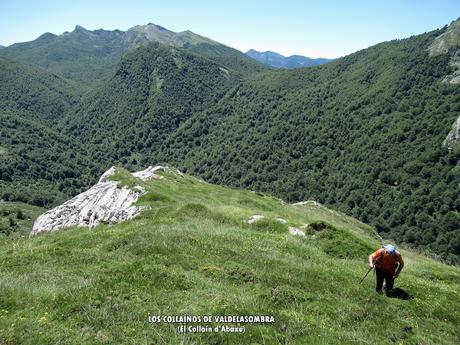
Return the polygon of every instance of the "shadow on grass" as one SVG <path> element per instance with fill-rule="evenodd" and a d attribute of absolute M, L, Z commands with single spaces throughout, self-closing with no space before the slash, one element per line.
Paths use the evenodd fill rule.
<path fill-rule="evenodd" d="M 394 288 L 386 293 L 386 296 L 392 298 L 396 298 L 404 300 L 410 300 L 414 297 L 401 288 Z"/>

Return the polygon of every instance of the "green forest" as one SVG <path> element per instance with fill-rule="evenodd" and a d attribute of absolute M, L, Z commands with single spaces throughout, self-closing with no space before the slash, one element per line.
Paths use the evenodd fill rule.
<path fill-rule="evenodd" d="M 310 198 L 334 207 L 376 227 L 379 232 L 398 241 L 443 254 L 444 258 L 455 261 L 460 253 L 460 202 L 459 191 L 460 171 L 458 165 L 460 151 L 443 148 L 441 144 L 460 111 L 460 90 L 458 86 L 438 82 L 450 71 L 447 56 L 428 57 L 427 48 L 437 32 L 404 40 L 385 43 L 314 69 L 275 72 L 241 83 L 216 105 L 183 124 L 163 146 L 159 156 L 191 173 L 196 174 L 212 182 L 264 191 L 277 195 L 292 202 Z"/>
<path fill-rule="evenodd" d="M 441 145 L 460 111 L 460 86 L 442 82 L 443 77 L 453 72 L 449 54 L 430 55 L 429 48 L 435 38 L 448 29 L 439 30 L 405 39 L 382 43 L 318 67 L 289 70 L 270 70 L 236 51 L 222 45 L 185 43 L 181 47 L 155 42 L 133 47 L 123 54 L 118 50 L 121 60 L 107 65 L 102 58 L 95 66 L 99 77 L 84 83 L 74 76 L 87 68 L 77 53 L 70 58 L 60 55 L 61 64 L 47 64 L 33 55 L 42 51 L 19 47 L 1 49 L 0 73 L 0 198 L 7 201 L 19 201 L 42 207 L 51 207 L 86 189 L 111 165 L 118 164 L 131 170 L 158 163 L 167 163 L 213 183 L 265 192 L 292 202 L 313 199 L 372 225 L 384 236 L 434 255 L 450 263 L 459 263 L 460 245 L 459 148 L 447 149 Z M 62 53 L 60 42 L 49 37 L 42 45 Z M 74 36 L 65 46 L 72 45 L 76 50 L 81 42 Z"/>

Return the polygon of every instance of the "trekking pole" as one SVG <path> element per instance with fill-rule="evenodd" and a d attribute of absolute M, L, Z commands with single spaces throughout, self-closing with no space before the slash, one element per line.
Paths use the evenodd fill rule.
<path fill-rule="evenodd" d="M 377 237 L 380 239 L 382 247 L 384 247 L 384 241 L 382 237 L 378 234 L 377 233 Z"/>
<path fill-rule="evenodd" d="M 369 273 L 370 271 L 374 269 L 379 262 L 381 257 L 379 258 L 378 259 L 374 261 L 374 264 L 372 268 L 371 266 L 359 283 L 360 284 L 362 283 Z"/>
<path fill-rule="evenodd" d="M 360 280 L 359 284 L 361 284 L 367 276 L 369 273 L 373 268 L 372 266 L 370 269 L 369 267 L 369 269 L 361 280 Z"/>
<path fill-rule="evenodd" d="M 378 259 L 374 262 L 374 266 L 369 268 L 369 269 L 364 276 L 360 281 L 359 284 L 361 284 L 367 276 L 369 273 L 375 266 L 380 260 L 380 258 Z M 382 237 L 378 234 L 375 235 L 380 239 L 382 246 L 383 248 L 384 244 L 384 241 Z"/>

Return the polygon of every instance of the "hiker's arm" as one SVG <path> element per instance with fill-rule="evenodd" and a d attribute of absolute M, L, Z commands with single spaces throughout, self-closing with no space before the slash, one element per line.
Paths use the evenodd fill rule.
<path fill-rule="evenodd" d="M 399 263 L 396 271 L 394 275 L 394 278 L 397 278 L 402 270 L 404 266 L 404 262 L 402 258 L 401 258 L 399 262 L 397 263 Z"/>
<path fill-rule="evenodd" d="M 368 259 L 369 263 L 369 267 L 372 268 L 374 267 L 374 258 L 372 254 L 371 254 Z"/>

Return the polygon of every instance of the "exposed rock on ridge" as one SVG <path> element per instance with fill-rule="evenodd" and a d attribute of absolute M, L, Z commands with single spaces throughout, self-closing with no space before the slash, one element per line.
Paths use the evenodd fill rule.
<path fill-rule="evenodd" d="M 443 82 L 454 84 L 460 84 L 460 19 L 456 19 L 458 20 L 452 22 L 444 33 L 435 38 L 433 42 L 429 48 L 430 55 L 448 54 L 450 58 L 450 63 L 453 68 L 453 73 L 444 77 Z"/>
<path fill-rule="evenodd" d="M 451 149 L 456 145 L 460 144 L 460 115 L 454 123 L 451 130 L 448 134 L 446 138 L 443 142 L 443 146 L 448 147 L 446 148 Z"/>
<path fill-rule="evenodd" d="M 111 167 L 108 171 L 104 173 L 96 184 L 88 190 L 78 195 L 59 206 L 50 210 L 38 217 L 33 226 L 30 236 L 45 232 L 51 232 L 72 226 L 84 226 L 93 227 L 101 223 L 112 224 L 136 217 L 144 208 L 133 205 L 142 193 L 143 188 L 138 187 L 132 190 L 125 186 L 120 186 L 118 181 L 109 180 L 109 177 L 115 174 L 117 168 Z M 144 180 L 158 177 L 155 172 L 166 169 L 162 166 L 150 167 L 144 170 L 132 174 L 134 176 Z"/>
<path fill-rule="evenodd" d="M 147 169 L 140 171 L 132 173 L 133 177 L 137 177 L 145 181 L 153 178 L 162 178 L 162 176 L 156 175 L 155 176 L 155 172 L 159 171 L 163 171 L 167 168 L 163 166 L 154 166 L 156 167 L 149 166 Z"/>
<path fill-rule="evenodd" d="M 291 235 L 299 236 L 304 237 L 306 236 L 304 231 L 300 229 L 293 227 L 289 226 L 291 227 L 288 227 L 288 230 Z"/>

